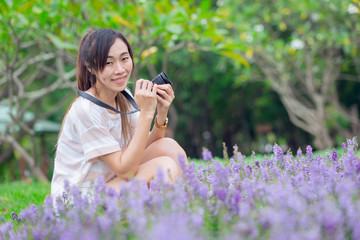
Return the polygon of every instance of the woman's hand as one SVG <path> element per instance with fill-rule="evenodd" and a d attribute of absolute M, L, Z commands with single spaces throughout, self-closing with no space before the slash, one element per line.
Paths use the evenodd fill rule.
<path fill-rule="evenodd" d="M 139 79 L 136 83 L 135 91 L 135 95 L 134 97 L 135 101 L 139 107 L 141 113 L 145 115 L 150 118 L 153 118 L 155 111 L 157 103 L 157 94 L 156 96 L 158 84 L 153 85 L 152 81 L 141 79 Z"/>
<path fill-rule="evenodd" d="M 159 117 L 159 118 L 163 119 L 166 118 L 169 108 L 175 96 L 174 92 L 170 84 L 165 84 L 161 85 L 158 85 L 157 88 L 157 113 Z"/>

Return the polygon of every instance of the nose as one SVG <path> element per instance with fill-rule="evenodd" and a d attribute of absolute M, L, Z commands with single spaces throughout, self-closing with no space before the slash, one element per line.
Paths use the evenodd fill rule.
<path fill-rule="evenodd" d="M 123 67 L 121 63 L 117 62 L 115 65 L 115 74 L 120 74 L 124 73 L 125 69 Z"/>

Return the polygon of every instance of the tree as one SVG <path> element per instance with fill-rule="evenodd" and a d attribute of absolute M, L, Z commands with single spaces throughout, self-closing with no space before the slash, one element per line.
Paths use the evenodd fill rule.
<path fill-rule="evenodd" d="M 0 8 L 1 12 L 0 19 L 1 24 L 0 31 L 0 53 L 4 57 L 0 59 L 0 94 L 3 105 L 8 105 L 12 122 L 6 126 L 0 137 L 2 148 L 0 162 L 5 162 L 14 149 L 18 151 L 26 161 L 33 174 L 42 181 L 47 181 L 47 178 L 36 163 L 37 155 L 34 126 L 37 121 L 47 118 L 59 109 L 67 98 L 59 99 L 54 99 L 54 104 L 50 110 L 43 111 L 42 102 L 57 90 L 76 86 L 72 80 L 75 75 L 75 69 L 68 64 L 75 64 L 74 56 L 66 50 L 76 50 L 76 45 L 62 42 L 58 36 L 69 35 L 66 28 L 62 28 L 60 24 L 63 19 L 70 18 L 71 14 L 65 15 L 63 6 L 52 4 L 42 4 L 35 1 L 28 1 L 24 2 L 18 1 L 11 2 L 1 1 Z M 24 148 L 20 142 L 25 136 L 29 136 L 32 144 L 31 150 Z M 29 120 L 23 117 L 30 110 L 35 113 L 35 117 Z M 73 33 L 72 37 L 77 36 Z"/>
<path fill-rule="evenodd" d="M 231 36 L 233 40 L 246 44 L 249 48 L 246 54 L 252 64 L 251 73 L 251 79 L 268 81 L 273 89 L 279 96 L 288 113 L 292 123 L 312 135 L 315 139 L 314 145 L 320 149 L 334 146 L 334 135 L 339 134 L 345 138 L 360 135 L 359 108 L 358 102 L 349 108 L 345 108 L 339 100 L 336 82 L 340 80 L 348 80 L 360 82 L 359 53 L 360 18 L 358 1 L 340 0 L 300 1 L 270 1 L 260 0 L 252 2 L 225 0 L 224 8 L 233 9 L 228 20 L 234 23 L 241 22 L 241 24 L 233 24 Z M 261 75 L 256 74 L 256 69 L 260 69 Z"/>
<path fill-rule="evenodd" d="M 4 57 L 0 61 L 0 95 L 3 103 L 9 106 L 12 122 L 6 126 L 0 137 L 1 149 L 0 162 L 5 163 L 13 150 L 20 152 L 27 162 L 33 174 L 42 181 L 47 181 L 36 162 L 37 154 L 34 127 L 37 121 L 56 115 L 60 118 L 64 116 L 57 112 L 76 95 L 67 89 L 76 89 L 75 68 L 77 45 L 82 35 L 90 29 L 95 29 L 105 27 L 117 29 L 125 35 L 134 47 L 136 67 L 134 72 L 135 78 L 142 75 L 153 77 L 162 70 L 166 72 L 168 68 L 168 59 L 170 55 L 181 49 L 187 49 L 194 52 L 194 44 L 209 49 L 213 38 L 217 38 L 217 20 L 223 16 L 214 10 L 209 2 L 203 1 L 199 7 L 195 1 L 105 1 L 79 1 L 75 3 L 71 1 L 0 1 L 0 51 Z M 177 121 L 177 112 L 173 107 L 170 113 L 172 120 L 170 124 L 170 129 L 175 129 Z M 24 114 L 29 110 L 35 113 L 35 117 L 30 121 L 25 119 Z M 32 147 L 28 148 L 23 146 L 20 142 L 29 136 Z M 181 77 L 175 74 L 171 76 L 175 81 Z"/>

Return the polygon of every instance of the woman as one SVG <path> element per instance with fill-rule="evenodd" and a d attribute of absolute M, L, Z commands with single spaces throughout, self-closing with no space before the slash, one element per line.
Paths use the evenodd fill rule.
<path fill-rule="evenodd" d="M 102 107 L 83 97 L 77 97 L 70 107 L 64 119 L 62 129 L 59 136 L 56 153 L 54 171 L 51 187 L 51 194 L 55 197 L 63 193 L 65 180 L 79 188 L 83 193 L 92 191 L 93 183 L 99 176 L 104 176 L 107 185 L 119 190 L 119 183 L 132 177 L 146 180 L 148 182 L 156 176 L 159 167 L 164 171 L 166 181 L 173 182 L 180 173 L 179 165 L 177 161 L 180 154 L 186 157 L 185 151 L 174 140 L 165 137 L 165 131 L 167 124 L 167 114 L 170 106 L 175 96 L 171 84 L 157 85 L 148 80 L 138 79 L 136 83 L 134 99 L 141 111 L 131 114 L 120 114 Z M 86 33 L 80 43 L 77 64 L 77 81 L 79 89 L 107 104 L 123 112 L 128 112 L 132 110 L 128 100 L 120 92 L 124 90 L 131 94 L 126 88 L 134 66 L 132 49 L 124 36 L 120 33 L 111 29 L 100 29 Z M 155 125 L 150 133 L 149 133 L 156 110 Z"/>

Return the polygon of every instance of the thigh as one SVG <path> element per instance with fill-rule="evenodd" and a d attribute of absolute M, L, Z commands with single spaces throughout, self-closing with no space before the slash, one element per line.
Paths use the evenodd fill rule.
<path fill-rule="evenodd" d="M 149 182 L 151 179 L 156 178 L 157 172 L 159 170 L 163 171 L 164 179 L 165 181 L 169 182 L 173 182 L 175 181 L 177 176 L 179 176 L 180 171 L 179 170 L 177 164 L 174 159 L 171 158 L 166 156 L 164 156 L 160 157 L 154 158 L 140 165 L 137 172 L 134 178 L 143 179 L 147 181 L 145 182 Z"/>
<path fill-rule="evenodd" d="M 110 187 L 114 189 L 118 192 L 119 192 L 122 185 L 126 184 L 126 179 L 121 178 L 119 177 L 115 177 L 115 178 L 107 182 L 106 181 L 106 186 Z"/>
<path fill-rule="evenodd" d="M 157 176 L 157 171 L 159 170 L 163 171 L 164 181 L 171 183 L 175 182 L 176 178 L 180 172 L 176 163 L 172 158 L 164 156 L 166 157 L 158 157 L 150 160 L 140 165 L 136 174 L 135 173 L 135 178 L 144 180 L 148 183 Z M 113 188 L 114 188 L 118 193 L 123 185 L 127 184 L 127 180 L 117 177 L 106 183 L 107 186 Z"/>

